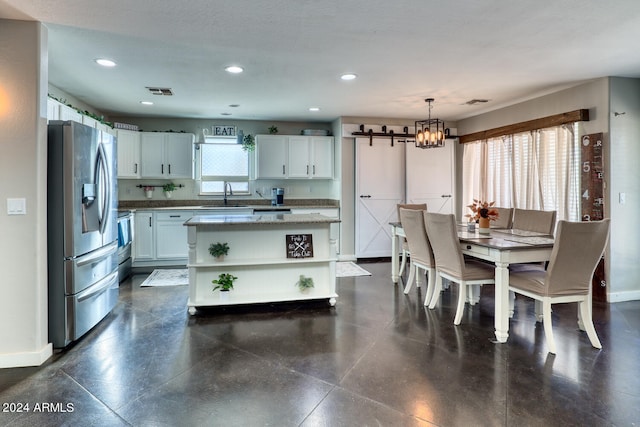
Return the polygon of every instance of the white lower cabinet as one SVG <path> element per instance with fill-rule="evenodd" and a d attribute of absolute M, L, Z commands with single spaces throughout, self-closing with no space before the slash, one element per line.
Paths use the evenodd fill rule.
<path fill-rule="evenodd" d="M 156 225 L 155 229 L 156 235 L 156 259 L 188 259 L 187 228 L 183 224 L 194 215 L 192 211 L 172 211 L 170 212 L 159 212 L 155 214 Z"/>
<path fill-rule="evenodd" d="M 186 264 L 188 256 L 187 229 L 183 224 L 194 215 L 193 211 L 171 210 L 151 211 L 136 211 L 134 218 L 134 231 L 133 250 L 134 256 L 133 267 L 177 265 Z"/>
<path fill-rule="evenodd" d="M 155 246 L 153 218 L 153 212 L 147 211 L 136 211 L 134 215 L 134 227 L 133 250 L 133 255 L 134 263 L 137 261 L 147 261 L 155 259 Z"/>

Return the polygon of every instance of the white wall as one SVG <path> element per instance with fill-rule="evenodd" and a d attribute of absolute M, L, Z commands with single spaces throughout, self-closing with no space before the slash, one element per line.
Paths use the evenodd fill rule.
<path fill-rule="evenodd" d="M 37 366 L 52 355 L 52 347 L 48 344 L 47 321 L 46 203 L 46 107 L 47 85 L 47 32 L 42 25 L 36 22 L 0 20 L 0 58 L 4 58 L 0 64 L 0 184 L 0 269 L 2 276 L 0 283 L 0 367 Z M 6 198 L 26 198 L 26 215 L 7 215 Z"/>
<path fill-rule="evenodd" d="M 637 258 L 640 253 L 640 230 L 635 226 L 640 208 L 640 79 L 618 78 L 610 78 L 610 121 L 609 168 L 607 172 L 608 192 L 610 196 L 609 211 L 611 220 L 610 251 L 609 301 L 640 300 L 640 265 Z M 625 204 L 620 204 L 619 193 L 625 193 L 626 200 Z"/>

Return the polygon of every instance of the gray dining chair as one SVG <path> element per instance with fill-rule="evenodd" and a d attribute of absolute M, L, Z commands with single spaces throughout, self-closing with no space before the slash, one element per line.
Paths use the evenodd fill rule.
<path fill-rule="evenodd" d="M 554 231 L 556 219 L 556 211 L 548 211 L 524 209 L 515 208 L 513 214 L 512 228 L 521 230 L 532 231 L 552 235 Z"/>
<path fill-rule="evenodd" d="M 593 324 L 591 306 L 592 302 L 591 284 L 594 271 L 604 251 L 609 235 L 610 219 L 600 221 L 586 222 L 570 222 L 562 220 L 558 225 L 557 234 L 547 270 L 530 270 L 510 273 L 510 290 L 541 302 L 543 322 L 548 351 L 555 354 L 556 348 L 552 328 L 551 305 L 557 303 L 579 302 L 579 327 L 585 330 L 593 347 L 602 348 Z"/>
<path fill-rule="evenodd" d="M 410 271 L 408 279 L 403 293 L 408 294 L 415 278 L 421 274 L 421 270 L 427 273 L 427 286 L 425 299 L 430 300 L 432 296 L 436 281 L 435 262 L 432 250 L 427 237 L 423 216 L 424 210 L 406 209 L 400 207 L 400 214 L 401 220 L 410 252 Z M 419 281 L 416 280 L 418 288 L 420 285 Z"/>
<path fill-rule="evenodd" d="M 495 209 L 498 213 L 498 218 L 491 223 L 491 227 L 494 228 L 508 229 L 512 228 L 512 224 L 513 214 L 514 208 L 509 208 L 495 207 L 491 209 Z"/>
<path fill-rule="evenodd" d="M 402 276 L 405 268 L 408 255 L 410 255 L 410 251 L 408 247 L 406 239 L 403 239 L 401 246 L 401 263 L 399 269 L 398 275 Z M 398 220 L 402 223 L 400 215 L 400 209 L 426 210 L 427 208 L 426 202 L 421 204 L 397 204 L 397 214 Z M 396 254 L 393 255 L 396 256 Z"/>
<path fill-rule="evenodd" d="M 428 308 L 434 308 L 440 295 L 442 278 L 459 284 L 458 301 L 454 324 L 459 325 L 461 321 L 467 296 L 467 287 L 471 287 L 495 283 L 495 270 L 493 266 L 477 261 L 464 259 L 458 236 L 455 216 L 451 214 L 441 214 L 424 212 L 424 220 L 428 238 L 433 250 L 435 261 L 437 278 L 433 296 Z M 470 297 L 470 304 L 474 304 L 475 299 Z"/>

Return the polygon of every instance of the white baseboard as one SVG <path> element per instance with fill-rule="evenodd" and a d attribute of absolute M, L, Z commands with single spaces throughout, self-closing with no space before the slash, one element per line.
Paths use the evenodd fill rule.
<path fill-rule="evenodd" d="M 13 368 L 17 367 L 40 366 L 53 355 L 53 350 L 52 343 L 49 343 L 38 351 L 6 354 L 0 354 L 0 368 Z"/>
<path fill-rule="evenodd" d="M 633 291 L 615 292 L 607 294 L 607 301 L 610 303 L 629 301 L 640 300 L 640 290 L 635 290 Z"/>
<path fill-rule="evenodd" d="M 355 262 L 357 259 L 354 254 L 344 254 L 346 255 L 341 254 L 339 255 L 338 256 L 338 261 L 348 261 Z"/>

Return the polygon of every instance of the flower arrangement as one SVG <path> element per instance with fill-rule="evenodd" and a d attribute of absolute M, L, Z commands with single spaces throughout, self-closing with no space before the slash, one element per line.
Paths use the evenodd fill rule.
<path fill-rule="evenodd" d="M 485 218 L 491 221 L 498 219 L 499 215 L 498 211 L 492 208 L 496 202 L 485 202 L 475 199 L 474 199 L 472 204 L 466 206 L 469 207 L 473 213 L 471 214 L 466 214 L 465 217 L 469 218 L 469 221 L 479 221 L 481 218 Z"/>
<path fill-rule="evenodd" d="M 145 192 L 152 192 L 154 189 L 154 187 L 152 186 L 144 186 L 143 188 Z"/>

